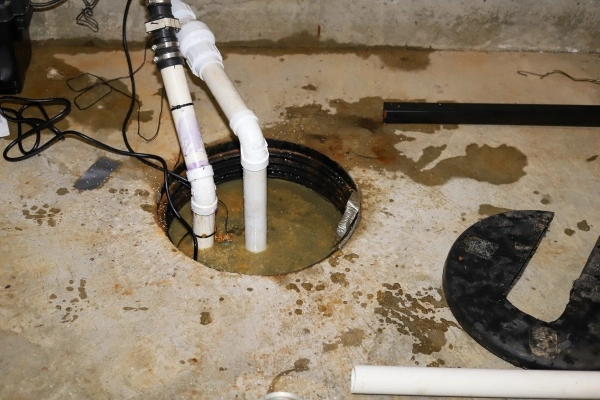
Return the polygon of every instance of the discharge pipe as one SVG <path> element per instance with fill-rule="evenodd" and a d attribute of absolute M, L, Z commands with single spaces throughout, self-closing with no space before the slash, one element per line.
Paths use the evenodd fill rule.
<path fill-rule="evenodd" d="M 353 369 L 351 379 L 351 393 L 358 394 L 425 396 L 484 397 L 497 398 L 529 398 L 592 399 L 600 399 L 600 371 L 516 370 L 448 368 L 431 368 L 372 366 L 357 365 Z"/>
<path fill-rule="evenodd" d="M 183 66 L 184 60 L 179 48 L 176 33 L 180 27 L 180 22 L 172 15 L 172 8 L 170 0 L 145 0 L 150 16 L 150 21 L 146 23 L 146 32 L 153 34 L 153 49 L 155 53 L 153 60 L 156 64 L 161 74 L 187 170 L 187 178 L 191 186 L 191 207 L 193 214 L 193 230 L 198 239 L 198 249 L 208 249 L 214 244 L 215 216 L 217 205 L 216 188 L 214 183 L 212 167 L 209 163 L 194 109 Z"/>
<path fill-rule="evenodd" d="M 269 160 L 267 145 L 259 125 L 257 116 L 248 108 L 224 70 L 222 57 L 215 45 L 215 36 L 205 24 L 196 20 L 196 16 L 189 6 L 180 0 L 172 0 L 173 14 L 181 23 L 181 28 L 177 35 L 180 45 L 181 51 L 193 73 L 199 77 L 205 82 L 229 121 L 230 127 L 234 133 L 239 138 L 241 151 L 241 162 L 243 169 L 245 237 L 246 248 L 252 252 L 260 252 L 266 249 L 267 243 L 267 221 L 266 217 L 267 205 L 267 168 Z"/>

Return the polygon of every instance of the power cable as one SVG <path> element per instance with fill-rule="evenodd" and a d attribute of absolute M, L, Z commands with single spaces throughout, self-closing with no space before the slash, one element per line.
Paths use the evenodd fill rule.
<path fill-rule="evenodd" d="M 49 0 L 49 1 L 37 3 L 35 2 L 30 2 L 31 5 L 34 10 L 42 9 L 51 7 L 59 4 L 67 0 Z"/>
<path fill-rule="evenodd" d="M 169 188 L 171 178 L 177 179 L 184 185 L 189 188 L 189 182 L 184 178 L 170 171 L 166 162 L 163 158 L 157 155 L 137 152 L 132 149 L 127 137 L 127 127 L 136 103 L 135 79 L 126 38 L 126 29 L 128 12 L 131 4 L 131 0 L 127 0 L 123 20 L 123 47 L 128 66 L 129 77 L 131 84 L 131 102 L 122 126 L 122 135 L 127 151 L 115 148 L 75 130 L 68 130 L 62 131 L 56 127 L 55 123 L 65 118 L 71 112 L 71 102 L 65 98 L 31 99 L 14 96 L 0 96 L 0 114 L 8 121 L 17 124 L 17 138 L 8 144 L 3 152 L 3 156 L 6 161 L 13 162 L 23 161 L 39 154 L 69 136 L 77 138 L 88 144 L 109 152 L 123 156 L 134 157 L 146 164 L 163 172 L 164 178 L 164 191 L 170 210 L 192 236 L 194 247 L 193 259 L 197 261 L 198 249 L 197 236 L 190 225 L 180 214 L 174 205 Z M 51 132 L 54 136 L 42 144 L 42 132 Z M 8 155 L 15 146 L 20 152 L 21 156 L 14 156 Z M 62 0 L 57 0 L 39 4 L 46 4 L 45 7 L 57 4 Z M 49 114 L 48 109 L 57 109 L 53 116 Z M 25 142 L 30 143 L 33 138 L 33 142 L 28 149 Z"/>
<path fill-rule="evenodd" d="M 600 85 L 600 79 L 584 78 L 580 78 L 574 77 L 567 73 L 561 70 L 554 70 L 550 72 L 543 74 L 520 70 L 516 72 L 522 76 L 526 76 L 530 75 L 540 77 L 538 78 L 543 79 L 546 77 L 555 74 L 563 75 L 573 81 L 578 82 L 585 82 Z"/>

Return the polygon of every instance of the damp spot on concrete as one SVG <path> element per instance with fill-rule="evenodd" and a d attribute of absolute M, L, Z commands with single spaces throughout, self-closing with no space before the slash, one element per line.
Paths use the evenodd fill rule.
<path fill-rule="evenodd" d="M 315 286 L 315 290 L 318 291 L 323 291 L 325 289 L 325 285 L 323 284 L 318 284 Z"/>
<path fill-rule="evenodd" d="M 303 313 L 301 309 L 295 309 L 294 313 L 297 315 L 302 315 L 302 313 Z"/>
<path fill-rule="evenodd" d="M 211 312 L 201 312 L 201 317 L 200 321 L 201 325 L 207 325 L 213 322 L 213 319 L 210 313 Z"/>
<path fill-rule="evenodd" d="M 269 40 L 262 40 L 231 42 L 219 43 L 218 47 L 225 56 L 229 54 L 249 54 L 262 55 L 279 58 L 285 55 L 345 54 L 353 54 L 363 59 L 367 59 L 371 57 L 378 57 L 382 64 L 391 69 L 397 69 L 407 71 L 417 71 L 427 69 L 430 64 L 430 56 L 433 50 L 420 48 L 385 46 L 367 46 L 349 43 L 339 43 L 333 40 L 323 40 L 307 31 L 303 31 L 275 41 Z"/>
<path fill-rule="evenodd" d="M 331 256 L 328 260 L 329 265 L 334 268 L 338 266 L 340 257 L 341 257 L 341 254 L 337 254 L 333 256 Z"/>
<path fill-rule="evenodd" d="M 527 157 L 515 147 L 504 145 L 493 147 L 486 145 L 470 144 L 465 149 L 466 154 L 440 160 L 432 167 L 428 166 L 442 157 L 447 145 L 425 147 L 418 159 L 414 160 L 394 147 L 404 139 L 396 134 L 399 129 L 413 129 L 404 125 L 390 124 L 383 124 L 381 115 L 384 100 L 380 97 L 366 97 L 352 103 L 339 99 L 330 101 L 329 106 L 335 109 L 335 114 L 317 104 L 287 107 L 283 120 L 264 128 L 265 136 L 300 143 L 326 154 L 347 169 L 359 167 L 383 171 L 399 171 L 418 183 L 429 186 L 439 186 L 454 178 L 465 178 L 498 185 L 516 182 L 526 174 L 524 169 L 527 165 Z M 429 128 L 433 131 L 455 129 L 456 126 L 435 126 L 419 125 L 418 128 Z"/>
<path fill-rule="evenodd" d="M 142 311 L 146 311 L 150 308 L 146 307 L 123 307 L 123 310 L 126 311 L 135 311 L 133 312 Z"/>
<path fill-rule="evenodd" d="M 29 75 L 21 94 L 28 97 L 37 98 L 44 98 L 53 96 L 66 97 L 73 100 L 78 93 L 68 91 L 65 87 L 65 79 L 78 78 L 70 82 L 75 89 L 81 89 L 98 82 L 97 78 L 82 74 L 84 72 L 60 59 L 60 54 L 76 55 L 98 52 L 98 48 L 83 46 L 78 43 L 44 41 L 48 43 L 52 43 L 52 47 L 39 42 L 34 47 L 35 57 L 31 58 L 30 70 L 44 70 L 48 68 L 58 72 L 64 79 L 59 80 L 47 78 L 46 74 L 35 74 Z M 68 117 L 58 122 L 57 127 L 63 130 L 68 129 L 71 123 L 78 125 L 93 126 L 96 134 L 103 129 L 112 131 L 121 129 L 122 118 L 115 118 L 115 115 L 123 115 L 127 112 L 130 102 L 130 93 L 125 81 L 116 80 L 110 83 L 116 88 L 109 94 L 110 88 L 99 85 L 85 93 L 77 100 L 81 107 L 85 108 L 107 93 L 106 96 L 85 110 L 80 110 L 74 105 Z M 106 52 L 108 62 L 112 61 L 114 57 L 120 57 L 121 49 L 117 44 L 107 44 L 101 49 Z M 148 110 L 142 105 L 140 116 L 140 121 L 144 122 L 150 120 L 156 110 Z M 136 124 L 136 113 L 130 123 Z M 141 48 L 136 43 L 132 48 Z M 105 78 L 113 78 L 113 76 L 106 76 Z"/>
<path fill-rule="evenodd" d="M 309 292 L 311 292 L 313 288 L 313 284 L 308 282 L 304 282 L 306 283 L 302 283 L 301 286 L 302 288 Z"/>
<path fill-rule="evenodd" d="M 436 359 L 438 360 L 433 361 L 428 364 L 427 363 L 427 367 L 441 367 L 445 365 L 446 364 L 444 360 L 440 359 Z"/>
<path fill-rule="evenodd" d="M 541 204 L 547 205 L 551 203 L 551 196 L 549 195 L 544 195 L 541 200 L 540 199 Z"/>
<path fill-rule="evenodd" d="M 56 217 L 60 215 L 61 209 L 55 207 L 51 208 L 48 204 L 44 204 L 42 207 L 32 206 L 29 210 L 25 209 L 22 210 L 22 213 L 25 218 L 29 220 L 34 220 L 40 227 L 45 221 L 50 227 L 55 227 L 57 223 Z"/>
<path fill-rule="evenodd" d="M 416 140 L 416 138 L 414 137 L 407 136 L 403 134 L 398 134 L 397 137 L 398 135 L 399 142 L 411 142 Z"/>
<path fill-rule="evenodd" d="M 595 155 L 591 157 L 590 157 L 587 159 L 585 160 L 588 162 L 592 162 L 598 159 L 599 155 Z"/>
<path fill-rule="evenodd" d="M 346 279 L 346 274 L 342 273 L 333 273 L 330 275 L 330 279 L 333 283 L 341 285 L 345 287 L 346 287 L 350 284 L 349 283 Z"/>
<path fill-rule="evenodd" d="M 276 375 L 272 381 L 269 387 L 268 392 L 269 393 L 275 392 L 276 385 L 282 377 L 291 373 L 295 372 L 299 373 L 300 372 L 305 372 L 310 370 L 309 366 L 310 360 L 306 358 L 300 358 L 294 362 L 293 368 L 283 371 Z"/>
<path fill-rule="evenodd" d="M 56 294 L 52 294 L 48 297 L 51 299 L 52 299 L 52 300 L 57 298 L 57 295 Z"/>
<path fill-rule="evenodd" d="M 582 231 L 590 231 L 590 229 L 591 229 L 586 220 L 583 220 L 577 223 L 577 228 Z"/>
<path fill-rule="evenodd" d="M 140 196 L 146 198 L 144 197 L 149 197 L 150 193 L 148 190 L 135 189 L 134 196 Z"/>
<path fill-rule="evenodd" d="M 307 85 L 302 87 L 302 89 L 310 91 L 316 91 L 317 89 L 317 87 L 311 84 L 309 84 Z"/>
<path fill-rule="evenodd" d="M 57 194 L 61 196 L 66 194 L 68 193 L 68 189 L 66 188 L 59 188 L 56 192 Z"/>
<path fill-rule="evenodd" d="M 347 331 L 342 333 L 340 337 L 340 343 L 345 347 L 357 347 L 361 345 L 363 340 L 367 337 L 364 331 L 360 329 L 350 329 Z"/>
<path fill-rule="evenodd" d="M 330 343 L 325 343 L 323 347 L 323 353 L 332 351 L 337 350 L 340 345 L 344 347 L 359 347 L 367 336 L 363 329 L 349 329 L 348 330 L 339 335 L 334 342 Z"/>
<path fill-rule="evenodd" d="M 323 347 L 322 352 L 325 353 L 337 350 L 338 347 L 338 343 L 327 343 L 323 345 Z"/>
<path fill-rule="evenodd" d="M 300 289 L 298 287 L 295 283 L 290 283 L 284 287 L 288 290 L 293 290 L 299 293 L 300 293 Z"/>
<path fill-rule="evenodd" d="M 78 288 L 79 296 L 80 299 L 84 300 L 88 297 L 85 289 L 86 281 L 87 280 L 81 279 L 80 280 L 80 284 Z"/>
<path fill-rule="evenodd" d="M 479 207 L 479 215 L 490 216 L 502 213 L 509 211 L 511 211 L 512 210 L 508 208 L 498 207 L 488 204 L 481 204 Z"/>
<path fill-rule="evenodd" d="M 575 230 L 569 229 L 568 228 L 564 230 L 564 233 L 569 236 L 571 236 L 575 234 L 577 232 L 573 231 Z"/>
<path fill-rule="evenodd" d="M 353 263 L 354 263 L 354 260 L 360 258 L 358 257 L 360 256 L 355 253 L 351 253 L 343 256 L 344 259 Z"/>
<path fill-rule="evenodd" d="M 399 334 L 411 336 L 414 342 L 412 348 L 414 354 L 430 354 L 440 351 L 447 341 L 445 334 L 450 327 L 457 327 L 456 323 L 437 316 L 438 310 L 447 308 L 442 289 L 424 288 L 417 294 L 405 293 L 400 284 L 382 284 L 386 290 L 377 291 L 377 301 L 380 306 L 375 308 L 374 313 L 381 316 L 380 323 L 394 327 Z"/>
<path fill-rule="evenodd" d="M 153 214 L 154 214 L 155 210 L 155 207 L 151 204 L 144 204 L 140 205 L 140 207 L 143 211 Z"/>
<path fill-rule="evenodd" d="M 117 193 L 117 189 L 113 188 L 110 188 L 109 191 L 111 194 Z"/>

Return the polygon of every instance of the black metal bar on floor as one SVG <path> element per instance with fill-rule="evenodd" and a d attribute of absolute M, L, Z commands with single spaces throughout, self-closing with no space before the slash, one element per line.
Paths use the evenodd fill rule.
<path fill-rule="evenodd" d="M 383 123 L 446 124 L 508 125 L 564 126 L 593 127 L 600 127 L 600 106 L 592 105 L 554 105 L 532 104 L 491 104 L 469 103 L 428 103 L 406 102 L 384 102 Z"/>

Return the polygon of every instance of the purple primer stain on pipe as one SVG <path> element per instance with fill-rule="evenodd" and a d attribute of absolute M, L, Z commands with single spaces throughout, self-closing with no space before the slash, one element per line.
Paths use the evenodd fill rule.
<path fill-rule="evenodd" d="M 186 160 L 186 166 L 188 171 L 209 165 L 208 158 L 204 146 L 199 126 L 193 114 L 185 114 L 178 122 L 177 131 L 183 155 Z"/>

